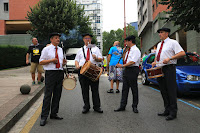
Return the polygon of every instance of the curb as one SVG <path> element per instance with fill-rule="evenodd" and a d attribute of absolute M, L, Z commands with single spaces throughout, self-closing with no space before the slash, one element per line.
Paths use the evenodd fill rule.
<path fill-rule="evenodd" d="M 0 133 L 5 133 L 9 131 L 15 124 L 24 114 L 33 104 L 41 95 L 42 94 L 45 87 L 45 85 L 43 84 L 41 85 L 29 96 L 25 99 L 14 109 L 2 120 L 0 122 Z"/>

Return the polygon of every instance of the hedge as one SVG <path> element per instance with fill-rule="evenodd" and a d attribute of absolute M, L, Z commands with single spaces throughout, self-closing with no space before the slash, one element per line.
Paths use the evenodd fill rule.
<path fill-rule="evenodd" d="M 26 55 L 28 48 L 25 46 L 9 45 L 0 45 L 0 70 L 4 69 L 18 67 L 27 65 L 26 64 Z"/>

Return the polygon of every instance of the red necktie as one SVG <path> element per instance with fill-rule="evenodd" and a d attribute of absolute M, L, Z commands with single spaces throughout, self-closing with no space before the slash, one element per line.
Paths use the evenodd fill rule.
<path fill-rule="evenodd" d="M 87 54 L 86 61 L 90 60 L 90 51 L 88 47 Z"/>
<path fill-rule="evenodd" d="M 59 58 L 58 57 L 57 48 L 56 46 L 55 58 L 59 59 L 58 60 L 58 62 L 56 64 L 56 68 L 60 68 Z"/>
<path fill-rule="evenodd" d="M 161 60 L 160 59 L 160 55 L 163 47 L 164 41 L 162 41 L 162 43 L 157 56 L 157 61 Z"/>
<path fill-rule="evenodd" d="M 130 48 L 129 47 L 128 53 L 124 62 L 124 64 L 126 64 L 129 53 L 130 52 Z"/>

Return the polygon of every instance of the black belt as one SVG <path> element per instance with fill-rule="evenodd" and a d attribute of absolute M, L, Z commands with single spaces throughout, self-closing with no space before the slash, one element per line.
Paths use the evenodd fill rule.
<path fill-rule="evenodd" d="M 134 66 L 130 67 L 125 67 L 125 69 L 128 69 L 139 68 L 138 66 Z"/>
<path fill-rule="evenodd" d="M 60 72 L 64 70 L 46 70 L 44 71 L 51 72 L 56 72 L 54 71 Z"/>
<path fill-rule="evenodd" d="M 164 67 L 168 67 L 177 66 L 174 64 L 169 64 L 164 66 L 163 65 L 163 69 Z"/>

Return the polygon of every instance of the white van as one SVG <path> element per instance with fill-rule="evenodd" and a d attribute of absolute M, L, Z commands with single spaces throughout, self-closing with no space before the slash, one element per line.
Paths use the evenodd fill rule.
<path fill-rule="evenodd" d="M 68 72 L 76 71 L 75 66 L 75 57 L 77 53 L 80 48 L 70 48 L 66 50 L 66 55 L 67 63 L 66 67 Z"/>

